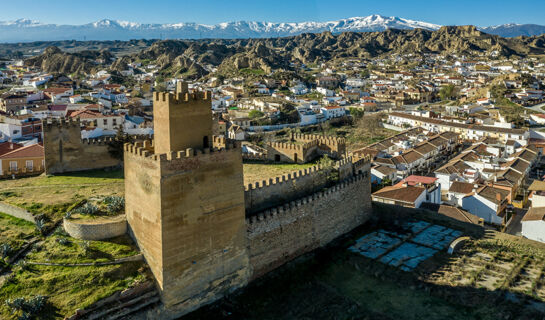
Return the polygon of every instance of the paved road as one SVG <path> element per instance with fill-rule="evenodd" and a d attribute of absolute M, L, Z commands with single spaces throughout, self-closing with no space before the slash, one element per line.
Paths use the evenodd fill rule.
<path fill-rule="evenodd" d="M 522 226 L 521 221 L 527 211 L 527 209 L 523 209 L 515 208 L 515 216 L 511 219 L 513 219 L 506 229 L 505 232 L 506 233 L 517 236 L 521 236 Z"/>
<path fill-rule="evenodd" d="M 542 113 L 545 111 L 540 107 L 545 107 L 545 103 L 541 103 L 541 104 L 534 105 L 534 106 L 527 107 L 525 108 L 529 109 Z"/>

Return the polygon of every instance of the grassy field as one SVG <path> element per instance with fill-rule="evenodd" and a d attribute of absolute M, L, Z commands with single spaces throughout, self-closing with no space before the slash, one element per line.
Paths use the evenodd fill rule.
<path fill-rule="evenodd" d="M 4 214 L 0 212 L 0 244 L 9 244 L 12 249 L 12 252 L 9 256 L 13 255 L 16 252 L 30 239 L 36 234 L 36 229 L 33 223 Z"/>
<path fill-rule="evenodd" d="M 38 319 L 53 319 L 62 318 L 74 313 L 76 309 L 83 308 L 118 291 L 126 288 L 135 282 L 149 277 L 143 262 L 131 262 L 117 265 L 99 266 L 86 266 L 70 267 L 33 265 L 29 264 L 13 266 L 13 271 L 4 282 L 0 290 L 0 302 L 21 297 L 29 298 L 38 295 L 48 296 L 48 303 Z M 137 254 L 137 250 L 128 236 L 119 237 L 108 241 L 90 241 L 86 242 L 71 238 L 61 233 L 57 233 L 37 245 L 26 257 L 26 262 L 70 263 L 79 263 L 108 261 Z M 0 319 L 11 319 L 10 310 L 4 303 L 0 303 Z"/>
<path fill-rule="evenodd" d="M 273 164 L 251 163 L 244 163 L 243 169 L 244 171 L 244 184 L 246 185 L 254 182 L 266 180 L 285 174 L 304 169 L 308 168 L 312 166 L 316 165 L 316 163 L 299 164 Z"/>
<path fill-rule="evenodd" d="M 123 195 L 124 190 L 122 170 L 108 171 L 98 170 L 81 173 L 75 173 L 67 175 L 43 176 L 32 177 L 13 180 L 4 180 L 0 181 L 0 189 L 3 191 L 0 194 L 0 200 L 8 203 L 27 208 L 33 205 L 40 204 L 44 206 L 53 205 L 59 205 L 69 203 L 73 203 L 79 200 L 86 199 L 92 196 L 119 195 Z"/>

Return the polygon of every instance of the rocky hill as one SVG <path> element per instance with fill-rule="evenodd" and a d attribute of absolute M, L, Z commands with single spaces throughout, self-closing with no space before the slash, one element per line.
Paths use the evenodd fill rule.
<path fill-rule="evenodd" d="M 363 33 L 347 32 L 336 35 L 329 32 L 314 34 L 303 34 L 293 37 L 258 39 L 228 40 L 223 39 L 203 40 L 171 40 L 157 41 L 139 52 L 125 56 L 113 63 L 112 69 L 123 70 L 128 63 L 145 61 L 159 66 L 163 74 L 199 78 L 209 73 L 216 67 L 220 73 L 227 74 L 242 69 L 259 69 L 266 73 L 280 69 L 289 70 L 289 62 L 297 62 L 306 64 L 351 57 L 370 58 L 392 54 L 421 54 L 426 53 L 470 55 L 495 52 L 501 57 L 524 57 L 530 55 L 545 55 L 545 35 L 529 37 L 506 38 L 481 32 L 475 26 L 461 26 L 459 27 L 443 27 L 435 31 L 419 29 L 409 30 L 398 30 L 392 29 L 380 32 L 367 32 Z M 49 49 L 40 56 L 27 60 L 27 64 L 41 66 L 50 72 L 72 72 L 87 71 L 93 68 L 93 62 L 100 58 L 108 59 L 111 55 L 106 51 L 84 51 L 77 53 L 62 53 L 57 49 Z"/>
<path fill-rule="evenodd" d="M 61 51 L 58 47 L 48 47 L 41 55 L 28 59 L 24 62 L 26 66 L 37 67 L 44 71 L 49 73 L 70 74 L 75 73 L 86 74 L 96 69 L 101 65 L 105 64 L 109 64 L 113 56 L 109 51 L 105 50 L 96 51 L 94 50 L 86 50 L 75 53 L 69 53 Z"/>
<path fill-rule="evenodd" d="M 393 53 L 403 54 L 414 53 L 461 54 L 470 55 L 495 51 L 502 57 L 537 55 L 545 54 L 545 35 L 530 37 L 508 38 L 483 33 L 473 26 L 463 26 L 459 27 L 442 27 L 435 32 L 421 29 L 407 30 L 397 30 L 393 29 L 380 32 L 370 32 L 362 33 L 348 32 L 337 35 L 327 32 L 316 34 L 304 34 L 292 37 L 263 39 L 194 41 L 182 40 L 173 40 L 159 41 L 144 50 L 125 59 L 132 60 L 153 59 L 160 67 L 176 72 L 180 69 L 194 68 L 199 75 L 207 73 L 205 65 L 218 66 L 219 72 L 227 72 L 245 68 L 258 69 L 268 72 L 274 69 L 287 69 L 290 62 L 314 63 L 333 59 L 351 57 L 371 58 Z"/>

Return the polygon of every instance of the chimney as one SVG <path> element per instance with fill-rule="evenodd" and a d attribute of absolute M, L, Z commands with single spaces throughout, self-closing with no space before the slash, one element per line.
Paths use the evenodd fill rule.
<path fill-rule="evenodd" d="M 499 202 L 501 202 L 501 194 L 500 193 L 496 193 L 496 200 Z"/>
<path fill-rule="evenodd" d="M 12 142 L 10 142 L 9 147 L 9 149 L 13 149 L 14 147 Z"/>

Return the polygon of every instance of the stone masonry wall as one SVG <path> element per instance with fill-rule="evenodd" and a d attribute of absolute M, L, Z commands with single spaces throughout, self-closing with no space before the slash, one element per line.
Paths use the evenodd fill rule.
<path fill-rule="evenodd" d="M 253 271 L 252 278 L 256 278 L 300 255 L 327 244 L 332 240 L 362 224 L 370 218 L 372 212 L 369 166 L 359 174 L 323 192 L 319 192 L 286 204 L 282 206 L 264 211 L 247 219 L 250 261 Z"/>
<path fill-rule="evenodd" d="M 318 191 L 326 187 L 331 170 L 322 168 L 319 164 L 312 167 L 287 174 L 271 179 L 249 184 L 245 188 L 245 201 L 246 213 L 250 214 L 264 210 L 302 197 Z M 336 162 L 333 170 L 337 170 L 339 175 L 339 181 L 343 181 L 354 174 L 352 158 L 347 158 Z"/>
<path fill-rule="evenodd" d="M 127 221 L 125 216 L 119 216 L 110 219 L 112 220 L 99 223 L 93 223 L 93 221 L 85 221 L 69 219 L 63 219 L 63 226 L 66 232 L 72 237 L 85 240 L 100 240 L 113 238 L 125 234 L 127 230 Z"/>
<path fill-rule="evenodd" d="M 82 171 L 101 168 L 113 167 L 121 164 L 121 160 L 111 157 L 108 148 L 108 142 L 110 138 L 94 139 L 81 139 L 81 133 L 79 121 L 69 120 L 65 120 L 59 121 L 55 119 L 50 119 L 48 123 L 45 119 L 43 123 L 44 137 L 44 146 L 45 168 L 46 174 L 55 174 L 69 172 Z"/>
<path fill-rule="evenodd" d="M 22 208 L 11 205 L 6 203 L 0 202 L 0 212 L 10 215 L 14 217 L 28 221 L 34 223 L 36 222 L 34 217 L 31 213 L 26 210 Z"/>

